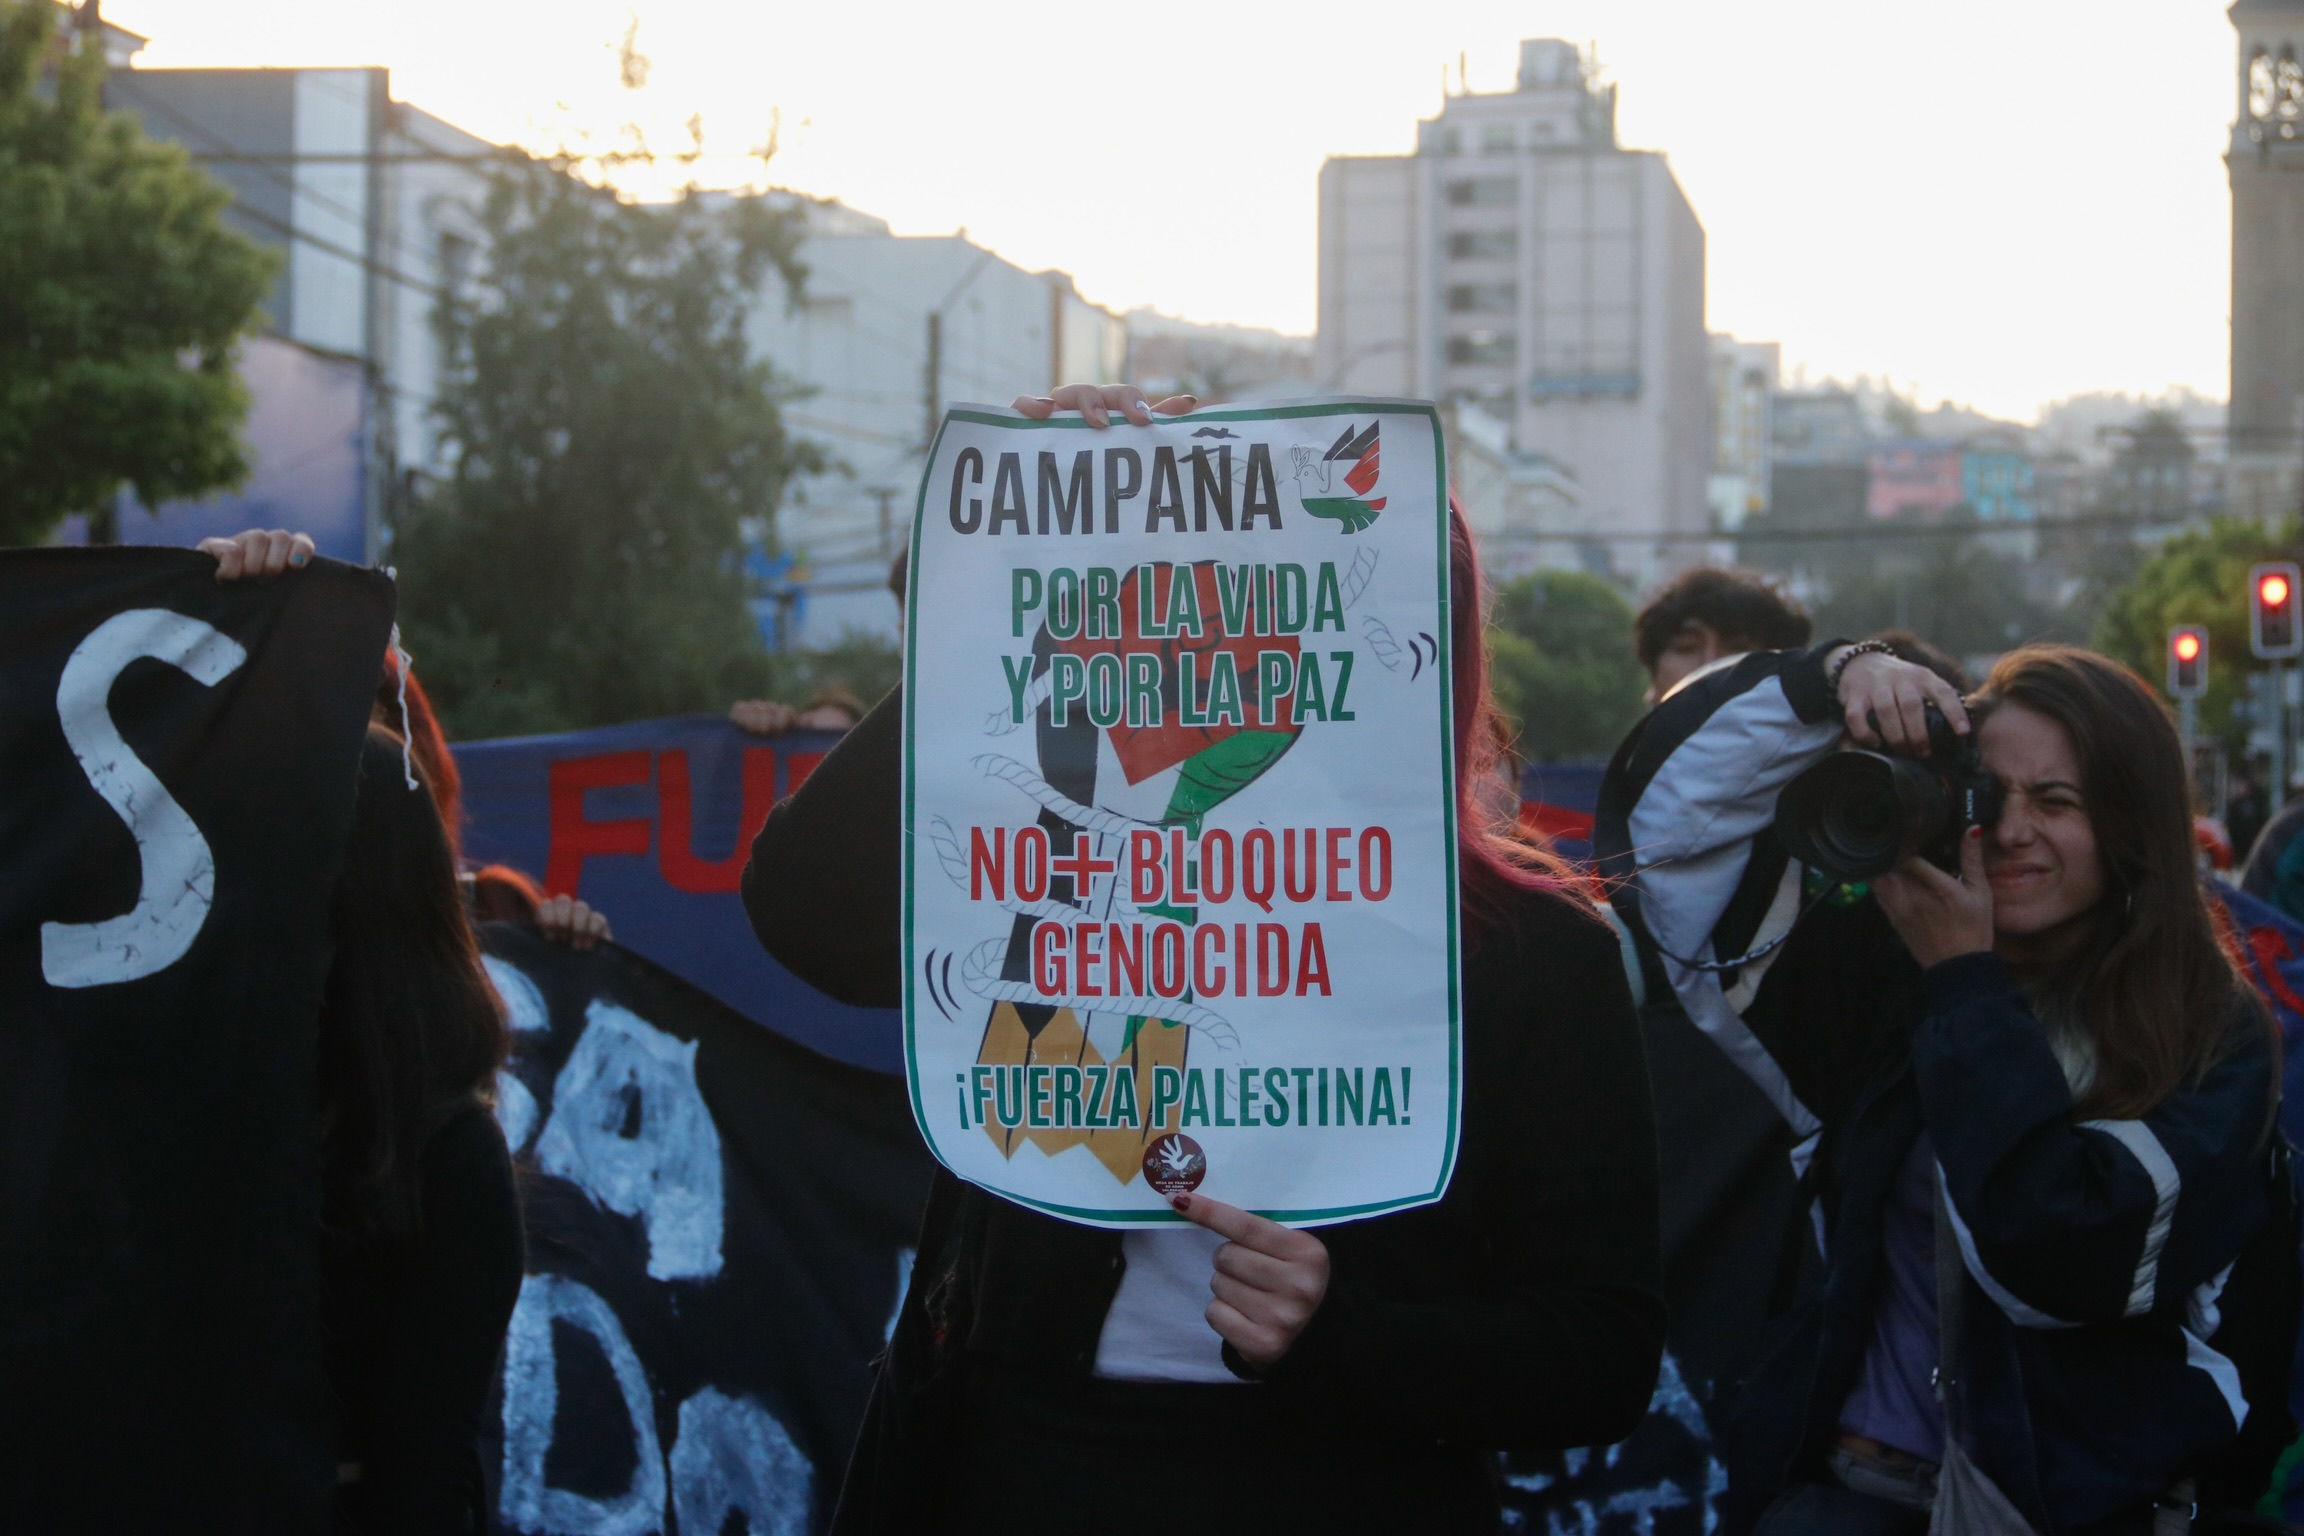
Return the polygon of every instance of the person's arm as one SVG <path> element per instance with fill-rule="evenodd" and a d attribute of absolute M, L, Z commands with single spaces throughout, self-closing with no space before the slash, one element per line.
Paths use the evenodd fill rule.
<path fill-rule="evenodd" d="M 1514 1012 L 1499 1030 L 1512 1052 L 1469 1063 L 1491 1075 L 1465 1087 L 1488 1104 L 1486 1157 L 1475 1190 L 1495 1285 L 1487 1294 L 1412 1301 L 1370 1294 L 1340 1271 L 1290 1351 L 1265 1373 L 1273 1389 L 1294 1395 L 1310 1411 L 1398 1422 L 1406 1432 L 1498 1448 L 1584 1446 L 1619 1441 L 1637 1425 L 1653 1393 L 1664 1334 L 1654 1122 L 1644 1052 L 1613 935 L 1597 920 L 1563 910 L 1524 945 L 1498 945 L 1488 963 L 1515 967 Z"/>
<path fill-rule="evenodd" d="M 799 790 L 777 804 L 755 840 L 742 879 L 742 897 L 754 931 L 767 951 L 799 978 L 840 1001 L 859 1006 L 892 1007 L 901 1003 L 901 748 L 903 693 L 900 687 L 889 694 L 828 753 Z"/>
<path fill-rule="evenodd" d="M 1958 730 L 1967 729 L 1966 711 L 1951 686 L 1920 667 L 1834 639 L 1804 651 L 1756 653 L 1691 681 L 1657 706 L 1620 748 L 1603 784 L 1594 837 L 1604 874 L 1619 885 L 1614 904 L 1637 934 L 1658 951 L 1660 965 L 1691 1020 L 1764 1092 L 1798 1137 L 1813 1134 L 1827 1105 L 1809 1102 L 1794 1083 L 1799 1064 L 1777 1059 L 1757 1012 L 1761 983 L 1782 952 L 1774 946 L 1801 912 L 1801 867 L 1789 860 L 1771 834 L 1779 792 L 1848 736 L 1862 744 L 1913 753 L 1926 745 L 1925 708 L 1933 703 Z M 1747 954 L 1757 957 L 1731 971 L 1706 968 Z"/>
<path fill-rule="evenodd" d="M 2050 1327 L 2116 1320 L 2182 1304 L 2233 1262 L 2264 1211 L 2260 1153 L 2268 1122 L 2272 1068 L 2262 1035 L 2235 1021 L 2243 1037 L 2215 1068 L 2141 1120 L 2076 1119 L 2071 1090 L 2039 1021 L 2003 961 L 1988 952 L 1945 960 L 1925 973 L 1929 1011 L 1915 1038 L 1914 1061 L 1925 1116 L 1969 1271 L 2019 1325 Z"/>
<path fill-rule="evenodd" d="M 420 1255 L 408 1288 L 393 1299 L 383 1334 L 364 1472 L 382 1529 L 408 1533 L 462 1532 L 482 1493 L 477 1477 L 481 1425 L 524 1267 L 521 1219 L 510 1160 L 494 1117 L 478 1106 L 460 1113 L 430 1139 L 423 1153 Z"/>
<path fill-rule="evenodd" d="M 1689 1017 L 1768 1098 L 1798 1136 L 1811 1135 L 1819 1121 L 1745 1018 L 1766 960 L 1731 978 L 1688 962 L 1732 958 L 1778 936 L 1798 911 L 1799 873 L 1767 834 L 1781 788 L 1836 745 L 1843 726 L 1826 670 L 1841 642 L 1829 642 L 1806 651 L 1757 653 L 1689 683 L 1657 706 L 1630 735 L 1606 773 L 1596 819 L 1595 844 L 1605 875 L 1617 886 L 1612 905 L 1636 935 L 1659 951 L 1659 964 Z"/>

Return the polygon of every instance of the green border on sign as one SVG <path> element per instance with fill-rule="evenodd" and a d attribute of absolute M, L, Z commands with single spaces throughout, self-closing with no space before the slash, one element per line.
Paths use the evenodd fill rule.
<path fill-rule="evenodd" d="M 919 557 L 929 483 L 946 430 L 954 421 L 1017 430 L 1095 430 L 1081 417 L 1037 421 L 1012 413 L 957 406 L 947 411 L 928 452 L 914 512 L 905 595 L 902 850 L 905 1076 L 915 1122 L 940 1164 L 951 1171 L 923 1105 L 914 1044 L 916 1010 L 914 852 L 917 771 L 914 672 L 921 627 L 918 621 Z M 1339 415 L 1411 416 L 1425 420 L 1432 433 L 1437 508 L 1436 583 L 1440 628 L 1435 669 L 1441 679 L 1440 765 L 1445 786 L 1443 828 L 1446 891 L 1460 892 L 1455 791 L 1453 670 L 1446 445 L 1433 403 L 1365 398 L 1269 407 L 1218 408 L 1188 413 L 1192 421 L 1275 421 Z M 1430 1191 L 1363 1205 L 1302 1210 L 1259 1209 L 1256 1213 L 1276 1221 L 1321 1225 L 1433 1203 L 1444 1197 L 1459 1154 L 1462 1062 L 1460 899 L 1445 902 L 1450 1103 L 1442 1170 Z M 1189 1223 L 1166 1207 L 1132 1210 L 1066 1206 L 979 1184 L 995 1196 L 1050 1214 L 1108 1227 Z"/>

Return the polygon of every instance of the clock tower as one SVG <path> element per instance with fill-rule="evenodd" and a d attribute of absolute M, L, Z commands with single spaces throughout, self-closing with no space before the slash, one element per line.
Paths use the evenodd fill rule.
<path fill-rule="evenodd" d="M 2228 502 L 2233 513 L 2272 520 L 2304 506 L 2304 0 L 2237 0 L 2228 13 L 2239 34 L 2238 108 L 2227 161 L 2232 193 L 2232 271 Z"/>

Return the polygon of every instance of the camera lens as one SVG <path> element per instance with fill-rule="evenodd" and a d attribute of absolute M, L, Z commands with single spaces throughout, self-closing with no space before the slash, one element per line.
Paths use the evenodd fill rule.
<path fill-rule="evenodd" d="M 1946 822 L 1950 813 L 1942 786 L 1928 769 L 1911 761 L 1868 752 L 1843 752 L 1825 758 L 1797 778 L 1780 794 L 1775 829 L 1786 850 L 1803 863 L 1841 880 L 1867 880 L 1888 872 L 1919 851 Z"/>
<path fill-rule="evenodd" d="M 1879 786 L 1867 783 L 1850 787 L 1855 791 L 1824 805 L 1817 832 L 1819 841 L 1840 863 L 1867 864 L 1894 854 L 1901 825 L 1893 799 Z"/>

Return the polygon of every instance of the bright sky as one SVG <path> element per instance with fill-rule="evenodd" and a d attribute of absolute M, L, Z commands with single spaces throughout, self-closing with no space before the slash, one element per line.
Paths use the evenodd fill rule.
<path fill-rule="evenodd" d="M 1145 303 L 1192 318 L 1310 331 L 1316 309 L 1316 174 L 1324 155 L 1404 152 L 1464 54 L 1474 90 L 1508 89 L 1522 36 L 1593 41 L 1620 92 L 1623 141 L 1666 152 L 1708 235 L 1710 326 L 1784 344 L 1786 363 L 1818 376 L 1887 375 L 1901 388 L 2027 420 L 2047 400 L 2093 389 L 2156 393 L 2180 384 L 2221 399 L 2228 387 L 2229 197 L 2222 159 L 2234 108 L 2235 43 L 2220 0 L 1541 0 L 1239 1 L 1223 6 L 950 4 L 950 0 L 775 5 L 724 0 L 635 0 L 650 83 L 638 96 L 618 87 L 613 47 L 633 11 L 617 0 L 108 0 L 106 18 L 153 37 L 144 65 L 388 65 L 395 95 L 487 137 L 545 145 L 638 119 L 668 148 L 693 112 L 723 149 L 759 142 L 778 111 L 784 136 L 770 179 L 883 216 L 901 233 L 967 232 L 1015 262 L 1071 271 L 1087 296 L 1120 310 Z"/>

